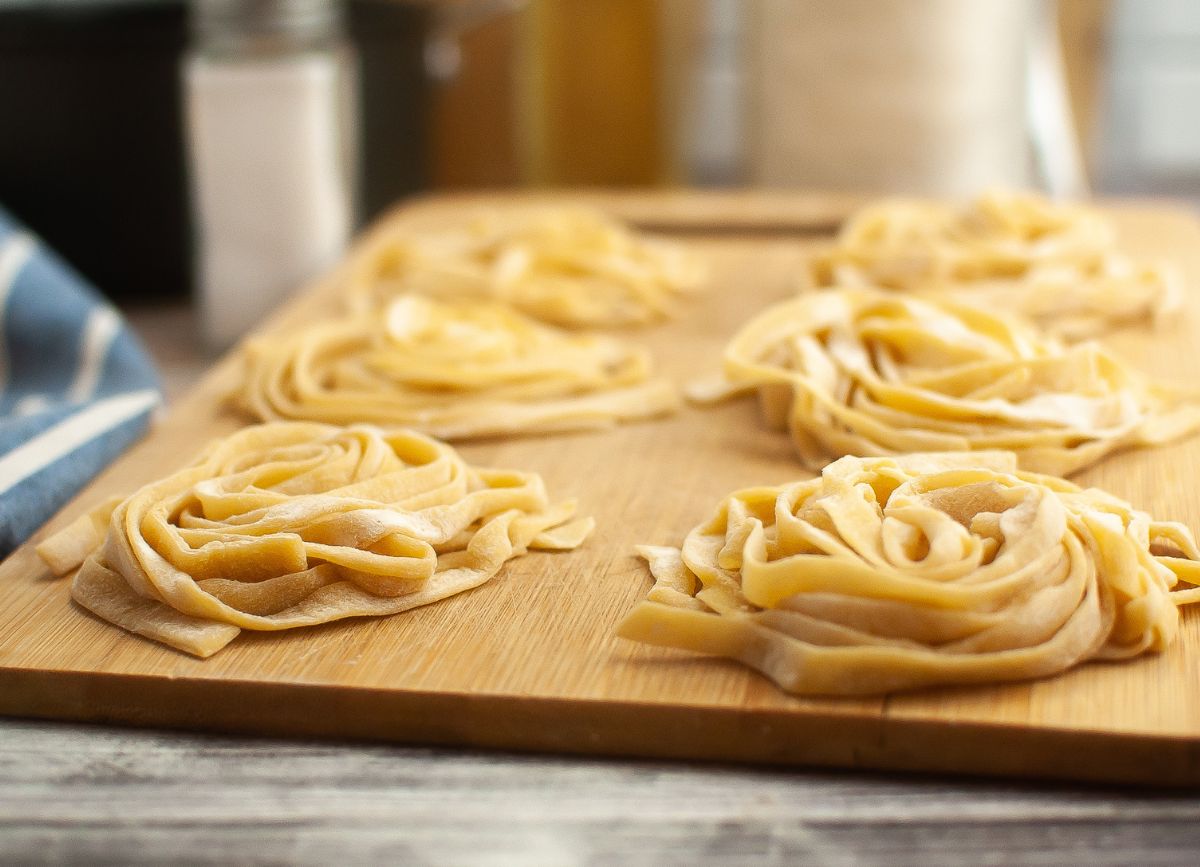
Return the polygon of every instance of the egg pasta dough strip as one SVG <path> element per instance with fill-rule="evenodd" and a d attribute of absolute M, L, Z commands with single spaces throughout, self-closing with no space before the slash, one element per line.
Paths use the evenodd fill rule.
<path fill-rule="evenodd" d="M 722 379 L 693 386 L 688 394 L 699 401 L 718 400 L 744 391 L 757 391 L 766 424 L 789 432 L 800 460 L 817 469 L 829 458 L 849 454 L 872 456 L 926 451 L 1007 450 L 1017 452 L 1023 468 L 1068 476 L 1120 448 L 1166 443 L 1200 428 L 1200 406 L 1194 393 L 1154 383 L 1095 342 L 1065 345 L 1019 322 L 943 298 L 918 298 L 875 290 L 840 288 L 810 292 L 765 310 L 741 328 L 724 350 Z"/>
<path fill-rule="evenodd" d="M 1186 526 L 1158 521 L 1105 492 L 1081 488 L 1061 479 L 1019 471 L 1012 453 L 985 452 L 876 458 L 844 457 L 826 467 L 818 479 L 734 492 L 677 547 L 639 547 L 656 581 L 651 591 L 618 628 L 625 639 L 736 659 L 766 675 L 787 692 L 817 695 L 870 695 L 937 685 L 986 683 L 1051 676 L 1090 659 L 1119 660 L 1166 649 L 1178 636 L 1180 605 L 1200 601 L 1200 590 L 1176 588 L 1200 583 L 1200 551 Z"/>
<path fill-rule="evenodd" d="M 1080 205 L 1057 203 L 1031 193 L 990 192 L 961 207 L 941 202 L 903 199 L 885 200 L 865 207 L 846 222 L 833 247 L 819 255 L 812 264 L 812 279 L 817 286 L 869 286 L 912 293 L 952 293 L 956 299 L 989 309 L 1018 311 L 1035 320 L 1042 328 L 1069 339 L 1082 339 L 1124 324 L 1144 322 L 1157 326 L 1167 322 L 1183 307 L 1179 276 L 1162 263 L 1139 262 L 1119 252 L 1114 226 L 1096 210 Z"/>
<path fill-rule="evenodd" d="M 339 424 L 362 422 L 415 428 L 445 439 L 600 428 L 670 412 L 678 406 L 678 391 L 668 380 L 654 377 L 649 353 L 610 336 L 569 333 L 535 321 L 502 304 L 470 301 L 446 302 L 409 294 L 392 302 L 384 313 L 333 320 L 249 343 L 245 351 L 243 385 L 234 400 L 259 420 L 299 419 Z"/>
<path fill-rule="evenodd" d="M 248 427 L 210 446 L 193 465 L 148 485 L 123 500 L 109 503 L 42 543 L 36 551 L 59 575 L 78 567 L 71 594 L 79 604 L 117 626 L 200 657 L 212 656 L 243 630 L 274 631 L 321 624 L 349 617 L 390 615 L 444 599 L 488 582 L 506 562 L 532 549 L 569 550 L 581 544 L 594 526 L 590 518 L 576 519 L 574 501 L 551 503 L 538 474 L 470 467 L 451 447 L 415 432 L 359 426 L 344 428 L 312 423 L 282 422 Z"/>
<path fill-rule="evenodd" d="M 418 229 L 400 222 L 376 232 L 352 258 L 345 272 L 344 291 L 354 311 L 374 310 L 402 294 L 417 293 L 445 300 L 471 299 L 504 302 L 539 320 L 569 328 L 611 327 L 648 324 L 670 316 L 677 301 L 700 287 L 703 267 L 681 247 L 666 241 L 641 236 L 601 212 L 581 207 L 526 207 L 475 210 L 455 223 L 435 229 Z"/>

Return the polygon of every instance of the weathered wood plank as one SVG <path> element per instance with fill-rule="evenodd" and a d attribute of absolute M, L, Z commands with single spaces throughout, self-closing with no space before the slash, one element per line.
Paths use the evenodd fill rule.
<path fill-rule="evenodd" d="M 312 863 L 380 861 L 411 864 L 695 864 L 792 863 L 805 859 L 824 864 L 1133 864 L 1192 864 L 1200 847 L 1200 794 L 1143 794 L 1121 790 L 839 773 L 770 771 L 737 767 L 583 760 L 372 745 L 278 741 L 10 720 L 0 721 L 0 863 Z"/>

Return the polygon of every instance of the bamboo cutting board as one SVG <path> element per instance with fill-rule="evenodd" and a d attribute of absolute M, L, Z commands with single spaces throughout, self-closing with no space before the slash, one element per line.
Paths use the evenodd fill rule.
<path fill-rule="evenodd" d="M 461 446 L 469 462 L 539 471 L 554 497 L 577 496 L 599 529 L 576 553 L 532 553 L 511 563 L 490 584 L 440 603 L 387 619 L 357 620 L 283 633 L 244 634 L 205 662 L 124 633 L 70 603 L 67 581 L 50 578 L 27 544 L 0 566 L 0 713 L 273 734 L 336 736 L 550 751 L 979 773 L 1183 785 L 1200 783 L 1200 611 L 1186 610 L 1180 640 L 1168 653 L 1123 664 L 1090 664 L 1054 679 L 1000 686 L 934 690 L 870 700 L 802 699 L 784 695 L 765 679 L 735 664 L 616 640 L 613 627 L 647 591 L 651 579 L 632 551 L 636 543 L 676 544 L 720 497 L 737 488 L 801 477 L 784 437 L 762 429 L 751 401 L 707 409 L 686 408 L 671 418 L 593 433 L 492 441 Z M 644 195 L 599 199 L 614 210 L 661 228 L 682 214 L 683 239 L 711 261 L 711 290 L 670 324 L 637 333 L 678 380 L 714 369 L 724 340 L 757 307 L 793 292 L 797 270 L 822 239 L 803 232 L 826 226 L 836 199 L 729 197 L 725 222 L 719 197 L 698 198 L 696 210 L 724 229 L 707 234 L 678 194 L 662 199 L 662 212 Z M 1165 333 L 1123 332 L 1110 341 L 1150 371 L 1186 381 L 1200 376 L 1200 224 L 1184 213 L 1142 206 L 1115 211 L 1125 246 L 1137 254 L 1174 259 L 1193 288 L 1188 312 Z M 234 430 L 245 421 L 220 406 L 237 377 L 236 361 L 227 357 L 144 441 L 102 475 L 36 537 L 34 543 L 103 497 L 124 492 L 175 469 L 211 438 Z M 1200 437 L 1165 448 L 1121 454 L 1080 476 L 1156 514 L 1200 528 Z M 265 326 L 280 330 L 336 309 L 328 283 L 316 286 Z M 423 219 L 460 203 L 434 200 L 397 212 L 390 219 Z"/>

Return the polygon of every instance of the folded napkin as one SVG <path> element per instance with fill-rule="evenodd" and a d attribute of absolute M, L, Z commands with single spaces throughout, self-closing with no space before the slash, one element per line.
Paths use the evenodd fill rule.
<path fill-rule="evenodd" d="M 76 492 L 143 433 L 162 400 L 157 374 L 147 353 L 112 306 L 51 251 L 0 208 L 0 556 L 6 556 L 60 508 Z"/>

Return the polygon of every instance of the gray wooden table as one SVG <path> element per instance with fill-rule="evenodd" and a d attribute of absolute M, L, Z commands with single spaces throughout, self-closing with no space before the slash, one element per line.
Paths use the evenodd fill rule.
<path fill-rule="evenodd" d="M 1194 864 L 1200 861 L 1200 796 L 1016 783 L 516 755 L 376 745 L 293 742 L 2 719 L 0 726 L 0 863 L 227 864 L 391 863 L 400 864 L 522 865 L 815 863 L 820 864 L 1072 864 L 1113 865 Z"/>
<path fill-rule="evenodd" d="M 879 864 L 1038 864 L 1143 865 L 1200 863 L 1200 793 L 1142 791 L 1026 783 L 501 754 L 379 745 L 295 742 L 0 719 L 0 863 L 235 864 L 369 863 L 483 865 L 730 865 L 754 863 Z M 131 317 L 158 358 L 169 392 L 179 394 L 207 363 L 189 342 L 190 318 L 185 310 L 136 311 Z"/>

